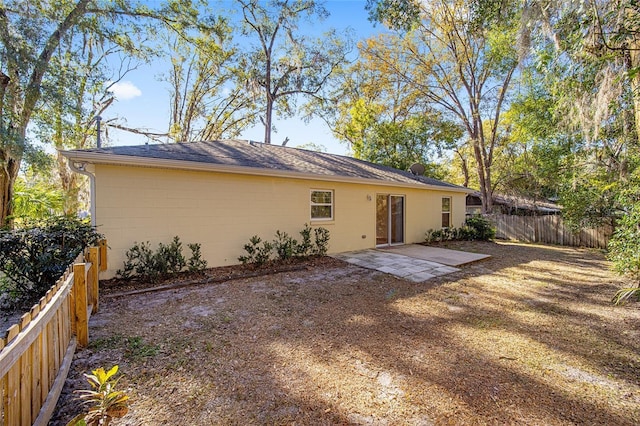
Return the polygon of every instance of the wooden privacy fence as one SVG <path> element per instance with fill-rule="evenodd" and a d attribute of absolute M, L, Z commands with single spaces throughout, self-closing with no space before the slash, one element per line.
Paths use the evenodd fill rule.
<path fill-rule="evenodd" d="M 502 239 L 552 244 L 567 246 L 598 248 L 606 248 L 609 240 L 613 233 L 613 227 L 604 225 L 598 228 L 582 229 L 575 233 L 565 225 L 561 216 L 557 215 L 533 216 L 523 216 L 499 214 L 487 215 L 496 227 L 496 237 Z"/>
<path fill-rule="evenodd" d="M 88 343 L 88 321 L 91 313 L 98 312 L 98 271 L 107 269 L 106 241 L 102 240 L 98 247 L 91 247 L 81 254 L 43 298 L 21 317 L 20 322 L 10 327 L 4 338 L 0 339 L 0 394 L 2 398 L 0 406 L 0 416 L 3 425 L 9 426 L 20 425 L 46 425 L 52 414 L 67 376 L 77 344 L 84 348 Z"/>

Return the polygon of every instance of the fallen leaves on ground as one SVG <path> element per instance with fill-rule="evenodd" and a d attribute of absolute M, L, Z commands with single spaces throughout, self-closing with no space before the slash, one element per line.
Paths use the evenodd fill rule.
<path fill-rule="evenodd" d="M 581 424 L 631 425 L 640 423 L 640 311 L 636 303 L 614 308 L 609 300 L 622 283 L 611 271 L 601 252 L 593 250 L 509 243 L 451 243 L 445 247 L 493 255 L 491 259 L 462 267 L 462 271 L 419 284 L 326 258 L 283 272 L 271 268 L 266 275 L 241 277 L 249 271 L 242 267 L 208 270 L 206 276 L 182 278 L 186 286 L 132 295 L 131 290 L 149 287 L 143 283 L 129 288 L 114 286 L 105 290 L 100 312 L 90 319 L 90 347 L 77 353 L 52 424 L 62 424 L 80 410 L 72 391 L 84 387 L 82 372 L 118 364 L 123 375 L 119 385 L 131 394 L 130 413 L 113 424 L 126 425 L 222 424 L 375 425 L 532 424 L 558 425 Z"/>

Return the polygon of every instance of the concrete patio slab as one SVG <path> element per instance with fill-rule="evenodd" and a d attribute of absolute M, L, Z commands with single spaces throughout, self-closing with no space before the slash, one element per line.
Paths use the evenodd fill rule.
<path fill-rule="evenodd" d="M 434 277 L 453 272 L 458 271 L 458 269 L 434 262 L 424 260 L 382 250 L 369 249 L 369 250 L 349 252 L 333 255 L 333 257 L 364 268 L 371 269 L 397 276 L 413 282 L 422 282 Z"/>
<path fill-rule="evenodd" d="M 412 258 L 425 260 L 434 262 L 449 266 L 459 266 L 489 258 L 492 256 L 476 253 L 472 253 L 455 250 L 446 249 L 416 244 L 409 244 L 411 245 L 394 246 L 377 250 L 408 256 Z"/>
<path fill-rule="evenodd" d="M 333 257 L 364 268 L 371 269 L 397 276 L 413 282 L 422 282 L 435 277 L 459 271 L 455 266 L 459 266 L 465 264 L 488 258 L 488 255 L 416 245 L 407 245 L 381 249 L 373 249 L 335 254 Z"/>

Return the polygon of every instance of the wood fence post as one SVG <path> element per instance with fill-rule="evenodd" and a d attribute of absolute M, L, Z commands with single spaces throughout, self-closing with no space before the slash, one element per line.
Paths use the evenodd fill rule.
<path fill-rule="evenodd" d="M 91 264 L 88 275 L 88 296 L 88 302 L 92 307 L 92 313 L 98 313 L 99 285 L 98 275 L 99 265 L 99 247 L 90 247 L 88 254 L 88 259 Z"/>
<path fill-rule="evenodd" d="M 28 426 L 32 424 L 32 412 L 31 403 L 32 383 L 33 347 L 31 344 L 24 352 L 20 358 L 19 365 L 20 363 L 20 418 L 23 425 Z M 21 318 L 20 329 L 21 331 L 26 329 L 32 318 L 30 313 L 25 313 Z"/>
<path fill-rule="evenodd" d="M 20 378 L 20 362 L 16 362 L 11 368 L 7 374 L 6 377 L 4 396 L 4 420 L 6 425 L 20 424 Z M 19 333 L 20 330 L 19 325 L 15 324 L 8 329 L 6 339 L 7 344 L 11 342 Z"/>
<path fill-rule="evenodd" d="M 6 405 L 5 399 L 7 390 L 6 391 L 7 385 L 6 375 L 0 378 L 0 419 L 6 419 L 5 413 L 6 409 L 5 405 Z M 0 340 L 0 352 L 5 346 L 5 339 L 3 336 Z M 2 424 L 6 423 L 3 420 Z"/>
<path fill-rule="evenodd" d="M 107 268 L 107 243 L 106 239 L 103 239 L 99 241 L 99 270 L 104 272 Z"/>
<path fill-rule="evenodd" d="M 74 275 L 74 283 L 73 288 L 75 311 L 72 315 L 75 315 L 76 323 L 76 332 L 78 345 L 85 348 L 88 344 L 88 324 L 87 301 L 86 263 L 79 263 L 73 265 Z"/>

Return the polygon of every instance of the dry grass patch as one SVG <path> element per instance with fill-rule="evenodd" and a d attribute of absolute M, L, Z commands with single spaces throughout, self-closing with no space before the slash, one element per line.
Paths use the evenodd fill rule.
<path fill-rule="evenodd" d="M 105 297 L 100 313 L 91 319 L 91 347 L 77 354 L 64 395 L 58 406 L 57 422 L 62 422 L 77 409 L 69 392 L 84 385 L 80 373 L 102 366 L 120 365 L 123 376 L 120 385 L 131 388 L 131 411 L 119 424 L 135 425 L 188 424 L 348 424 L 360 425 L 505 424 L 640 424 L 640 313 L 637 304 L 614 308 L 608 301 L 622 283 L 608 271 L 608 264 L 599 251 L 506 243 L 477 243 L 450 243 L 451 247 L 493 255 L 492 259 L 464 267 L 461 271 L 420 285 L 330 259 L 306 269 L 138 295 Z"/>

